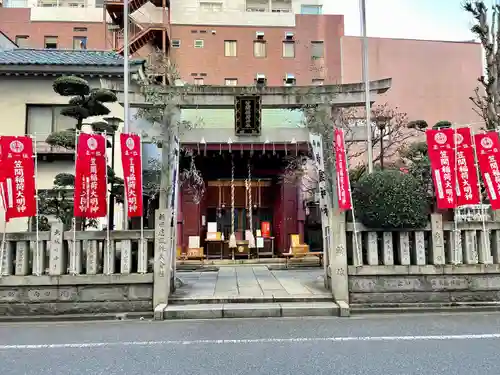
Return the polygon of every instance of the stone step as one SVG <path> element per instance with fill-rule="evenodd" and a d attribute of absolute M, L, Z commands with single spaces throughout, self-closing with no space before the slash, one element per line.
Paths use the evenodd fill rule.
<path fill-rule="evenodd" d="M 333 302 L 333 297 L 327 293 L 323 295 L 301 295 L 279 296 L 224 296 L 220 297 L 212 296 L 204 296 L 176 297 L 174 296 L 169 298 L 169 305 L 204 304 L 220 304 L 243 303 L 291 303 L 295 302 L 300 303 L 323 302 Z"/>
<path fill-rule="evenodd" d="M 283 302 L 279 303 L 275 302 L 271 303 L 243 303 L 189 304 L 177 305 L 169 304 L 163 311 L 163 319 L 203 319 L 226 318 L 289 317 L 325 316 L 339 316 L 341 312 L 339 306 L 335 302 L 329 302 Z"/>

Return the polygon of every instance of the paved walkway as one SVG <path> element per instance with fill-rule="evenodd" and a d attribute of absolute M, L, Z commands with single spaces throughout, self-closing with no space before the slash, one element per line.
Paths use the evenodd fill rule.
<path fill-rule="evenodd" d="M 270 271 L 266 266 L 222 266 L 218 271 L 210 272 L 178 272 L 177 275 L 185 285 L 181 286 L 174 294 L 173 298 L 206 298 L 211 297 L 215 298 L 232 297 L 271 297 L 275 298 L 286 297 L 328 297 L 332 295 L 324 288 L 323 275 L 323 269 L 281 270 Z"/>

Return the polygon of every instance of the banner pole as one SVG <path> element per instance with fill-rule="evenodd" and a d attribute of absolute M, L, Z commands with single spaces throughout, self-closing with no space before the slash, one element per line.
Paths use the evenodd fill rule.
<path fill-rule="evenodd" d="M 477 186 L 479 193 L 479 197 L 481 208 L 481 214 L 482 228 L 484 233 L 483 240 L 483 245 L 486 250 L 487 248 L 487 239 L 488 234 L 486 226 L 486 211 L 484 207 L 481 189 L 481 178 L 479 170 L 477 151 L 475 142 L 474 133 L 471 128 L 472 145 L 474 152 L 474 165 L 476 170 L 477 180 Z"/>
<path fill-rule="evenodd" d="M 106 231 L 106 252 L 107 266 L 105 270 L 105 274 L 107 275 L 111 274 L 110 270 L 111 268 L 111 262 L 115 262 L 111 257 L 110 235 L 109 214 L 108 209 L 106 209 L 106 224 L 107 222 Z M 108 162 L 107 147 L 106 148 L 105 156 L 106 164 L 105 162 L 106 168 L 105 175 L 106 187 L 108 186 Z M 110 191 L 106 188 L 106 207 L 109 207 L 109 201 Z M 107 134 L 105 131 L 103 134 L 107 146 Z"/>
<path fill-rule="evenodd" d="M 70 274 L 72 275 L 76 275 L 76 254 L 77 250 L 76 237 L 76 217 L 74 216 L 72 220 L 73 232 L 73 244 L 72 249 L 73 247 L 73 253 L 70 257 Z M 76 178 L 77 166 L 78 144 L 78 140 L 79 132 L 77 129 L 75 132 L 75 149 L 74 153 L 75 163 L 75 180 Z M 79 198 L 74 197 L 74 202 L 79 200 L 77 199 Z M 75 188 L 76 186 L 76 180 L 75 182 Z"/>
<path fill-rule="evenodd" d="M 6 244 L 6 226 L 7 222 L 8 221 L 4 220 L 3 229 L 2 240 L 0 250 L 0 279 L 2 278 L 3 274 L 4 259 Z"/>
<path fill-rule="evenodd" d="M 461 234 L 458 227 L 457 212 L 458 214 L 458 196 L 460 195 L 460 191 L 458 175 L 458 161 L 457 150 L 458 152 L 457 141 L 458 133 L 457 129 L 457 125 L 455 122 L 454 127 L 454 137 L 453 141 L 454 153 L 454 159 L 455 181 L 455 192 L 457 203 L 454 209 L 454 223 L 455 245 L 452 251 L 455 255 L 453 256 L 452 263 L 455 264 L 459 264 L 459 260 L 457 243 L 461 243 L 457 239 Z"/>
<path fill-rule="evenodd" d="M 351 205 L 351 209 L 353 220 L 353 226 L 354 244 L 356 248 L 354 253 L 355 253 L 360 249 L 359 246 L 358 233 L 355 216 L 354 202 L 352 196 L 351 182 L 350 181 L 349 170 L 347 157 L 347 153 L 345 147 L 345 135 L 343 129 L 339 129 L 342 133 L 343 145 L 342 145 L 344 152 L 344 158 L 346 166 L 346 170 L 348 183 L 348 192 L 350 197 Z M 338 178 L 337 180 L 337 186 L 338 184 Z"/>
<path fill-rule="evenodd" d="M 35 230 L 36 232 L 36 243 L 35 247 L 36 255 L 34 258 L 36 259 L 36 264 L 34 264 L 35 271 L 35 276 L 41 276 L 40 272 L 38 269 L 40 265 L 41 259 L 39 249 L 40 251 L 39 234 L 39 196 L 37 179 L 38 169 L 37 153 L 36 140 L 36 131 L 30 138 L 32 142 L 32 151 L 34 147 L 34 155 L 33 153 L 34 161 L 35 172 L 34 179 L 35 191 L 36 213 L 36 218 L 35 222 L 36 226 Z"/>
<path fill-rule="evenodd" d="M 142 210 L 140 218 L 140 250 L 141 258 L 144 253 L 144 217 L 143 194 L 142 187 L 141 190 L 141 198 L 140 196 Z M 139 136 L 140 150 L 140 161 L 141 159 L 140 167 L 140 171 L 142 177 L 143 175 L 143 164 L 142 166 L 143 160 L 143 151 L 142 138 L 140 134 Z M 128 210 L 128 205 L 127 207 L 127 212 Z M 128 215 L 128 212 L 125 213 Z"/>

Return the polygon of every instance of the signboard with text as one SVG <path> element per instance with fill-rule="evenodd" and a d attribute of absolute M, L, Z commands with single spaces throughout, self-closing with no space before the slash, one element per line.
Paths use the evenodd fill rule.
<path fill-rule="evenodd" d="M 260 96 L 237 96 L 235 99 L 235 135 L 261 135 L 261 124 L 262 100 Z"/>

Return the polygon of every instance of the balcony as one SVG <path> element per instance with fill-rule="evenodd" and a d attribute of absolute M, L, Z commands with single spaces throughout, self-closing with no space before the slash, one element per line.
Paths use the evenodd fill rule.
<path fill-rule="evenodd" d="M 105 9 L 109 14 L 113 22 L 123 28 L 124 22 L 123 12 L 124 10 L 124 4 L 123 0 L 105 0 L 104 5 Z M 128 0 L 129 8 L 129 14 L 131 14 L 139 9 L 144 5 L 150 1 L 154 6 L 162 8 L 165 4 L 165 8 L 169 8 L 170 4 L 170 0 Z"/>

